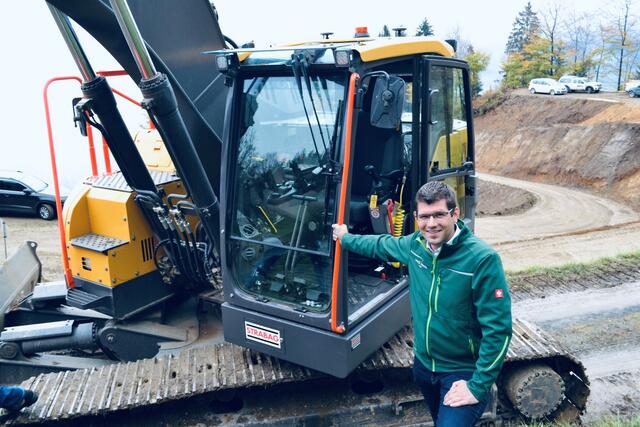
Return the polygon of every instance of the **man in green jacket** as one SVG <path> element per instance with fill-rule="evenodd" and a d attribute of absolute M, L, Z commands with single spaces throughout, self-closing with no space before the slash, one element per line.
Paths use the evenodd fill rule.
<path fill-rule="evenodd" d="M 510 295 L 499 255 L 471 232 L 460 219 L 454 191 L 445 182 L 433 181 L 422 186 L 417 193 L 415 217 L 420 230 L 410 235 L 395 238 L 390 235 L 350 235 L 345 224 L 333 224 L 334 239 L 339 239 L 344 249 L 385 261 L 399 261 L 408 267 L 410 282 L 410 296 L 414 334 L 414 377 L 424 396 L 436 426 L 473 426 L 483 413 L 489 398 L 489 392 L 499 373 L 511 338 L 512 328 Z"/>

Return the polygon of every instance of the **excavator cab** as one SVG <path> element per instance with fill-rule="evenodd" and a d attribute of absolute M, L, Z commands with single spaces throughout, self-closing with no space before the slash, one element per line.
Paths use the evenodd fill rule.
<path fill-rule="evenodd" d="M 242 49 L 215 52 L 216 61 L 230 88 L 225 123 L 221 201 L 223 215 L 221 251 L 225 302 L 221 307 L 226 340 L 343 378 L 409 321 L 408 288 L 409 278 L 404 267 L 397 262 L 385 263 L 345 252 L 332 240 L 331 224 L 347 223 L 352 233 L 406 235 L 416 230 L 411 213 L 415 209 L 413 197 L 420 185 L 430 180 L 445 180 L 455 188 L 465 220 L 473 224 L 475 196 L 473 147 L 468 66 L 464 62 L 450 58 L 454 52 L 448 44 L 437 40 L 400 38 L 393 40 L 359 40 L 337 43 L 328 41 L 268 50 Z"/>

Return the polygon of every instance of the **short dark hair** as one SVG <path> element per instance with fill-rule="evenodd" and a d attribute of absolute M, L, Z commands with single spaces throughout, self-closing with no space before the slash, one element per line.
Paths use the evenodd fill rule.
<path fill-rule="evenodd" d="M 416 199 L 416 204 L 420 202 L 428 204 L 432 204 L 440 200 L 445 200 L 448 209 L 454 209 L 457 205 L 457 199 L 454 190 L 447 184 L 442 181 L 430 181 L 425 184 L 417 191 L 415 201 Z"/>

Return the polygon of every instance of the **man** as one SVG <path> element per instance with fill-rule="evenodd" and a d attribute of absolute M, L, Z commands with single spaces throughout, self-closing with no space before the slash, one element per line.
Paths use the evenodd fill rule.
<path fill-rule="evenodd" d="M 410 280 L 410 295 L 414 334 L 414 377 L 423 394 L 436 426 L 473 426 L 483 413 L 489 399 L 489 392 L 499 373 L 510 341 L 512 329 L 510 296 L 500 258 L 488 245 L 473 235 L 460 219 L 454 191 L 442 181 L 432 181 L 421 187 L 417 193 L 415 217 L 419 230 L 411 235 L 395 238 L 389 235 L 374 235 L 364 236 L 349 234 L 346 225 L 333 224 L 333 239 L 339 239 L 344 249 L 386 261 L 396 260 L 408 266 Z"/>
<path fill-rule="evenodd" d="M 11 386 L 0 386 L 0 408 L 4 409 L 7 412 L 0 417 L 0 422 L 4 422 L 16 416 L 22 408 L 30 406 L 38 400 L 38 394 L 30 390 L 27 390 L 21 387 Z"/>

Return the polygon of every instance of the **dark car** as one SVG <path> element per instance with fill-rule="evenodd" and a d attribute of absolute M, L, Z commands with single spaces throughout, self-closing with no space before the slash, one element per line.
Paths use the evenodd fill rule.
<path fill-rule="evenodd" d="M 37 214 L 41 219 L 50 220 L 56 217 L 55 198 L 53 187 L 36 177 L 24 173 L 20 171 L 0 171 L 0 212 L 15 214 Z M 62 203 L 66 198 L 66 196 L 61 196 Z"/>
<path fill-rule="evenodd" d="M 627 92 L 631 98 L 638 97 L 640 97 L 640 86 L 636 86 L 631 88 L 630 88 Z"/>

